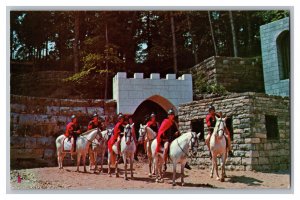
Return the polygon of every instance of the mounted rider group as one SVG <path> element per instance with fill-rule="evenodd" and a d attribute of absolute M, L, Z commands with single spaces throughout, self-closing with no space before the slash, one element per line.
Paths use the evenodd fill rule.
<path fill-rule="evenodd" d="M 149 176 L 156 173 L 157 177 L 159 172 L 157 168 L 159 161 L 159 155 L 161 155 L 161 159 L 164 167 L 164 173 L 167 169 L 168 158 L 170 162 L 172 152 L 170 152 L 170 147 L 173 141 L 186 134 L 181 134 L 179 130 L 178 124 L 175 119 L 175 112 L 171 109 L 166 113 L 168 114 L 167 118 L 163 120 L 161 124 L 156 120 L 156 114 L 152 112 L 145 125 L 141 124 L 139 134 L 136 133 L 132 116 L 126 116 L 121 113 L 117 115 L 117 122 L 111 130 L 109 118 L 104 119 L 99 117 L 97 113 L 94 113 L 92 119 L 88 124 L 87 128 L 87 132 L 83 133 L 81 128 L 79 125 L 76 115 L 71 115 L 71 122 L 67 123 L 64 139 L 71 143 L 71 148 L 69 152 L 62 150 L 66 153 L 71 153 L 71 160 L 76 152 L 76 142 L 78 137 L 89 133 L 94 130 L 98 135 L 100 134 L 100 139 L 104 137 L 104 136 L 99 133 L 103 132 L 107 135 L 105 145 L 109 156 L 108 160 L 109 164 L 109 175 L 110 173 L 110 160 L 113 159 L 112 155 L 116 155 L 116 165 L 119 161 L 124 150 L 121 150 L 121 144 L 122 138 L 126 133 L 125 129 L 128 129 L 130 133 L 130 140 L 124 140 L 126 145 L 128 145 L 132 142 L 134 146 L 134 159 L 138 161 L 137 154 L 137 146 L 142 143 L 147 157 L 152 157 L 149 161 L 149 165 L 150 171 Z M 208 109 L 208 113 L 205 120 L 208 129 L 208 133 L 205 142 L 208 148 L 211 160 L 212 156 L 211 138 L 214 132 L 220 131 L 220 123 L 217 123 L 218 119 L 222 121 L 222 113 L 217 114 L 213 105 L 210 105 Z M 230 134 L 224 122 L 223 133 L 226 143 L 226 154 L 232 156 Z M 99 140 L 99 137 L 95 136 L 93 138 L 87 139 L 88 141 L 87 146 L 84 148 L 91 153 L 93 144 L 98 144 Z M 198 144 L 200 133 L 196 134 L 197 135 L 191 133 L 188 143 L 192 147 Z M 177 145 L 173 146 L 187 156 L 189 151 L 184 150 L 177 139 Z M 90 163 L 94 164 L 97 168 L 97 153 L 95 157 L 90 154 Z M 191 170 L 191 168 L 185 159 L 185 161 L 180 163 L 187 169 Z M 156 171 L 152 173 L 151 166 L 152 161 L 157 165 L 153 166 Z M 60 168 L 62 168 L 62 162 L 60 165 L 59 150 L 58 151 L 58 159 Z M 152 132 L 153 137 L 145 133 L 147 130 Z M 176 172 L 176 164 L 180 162 L 177 160 L 173 167 Z M 124 164 L 128 158 L 123 156 Z M 80 158 L 76 168 L 78 169 L 80 162 Z M 115 151 L 112 149 L 115 145 Z M 82 157 L 86 156 L 85 152 Z M 155 144 L 151 141 L 155 140 Z"/>

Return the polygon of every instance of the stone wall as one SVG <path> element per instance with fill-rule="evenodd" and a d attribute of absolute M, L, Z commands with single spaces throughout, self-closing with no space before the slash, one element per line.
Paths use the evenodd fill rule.
<path fill-rule="evenodd" d="M 265 86 L 265 90 L 267 94 L 275 95 L 288 96 L 290 92 L 289 85 L 289 78 L 281 80 L 280 78 L 279 61 L 280 56 L 278 53 L 277 38 L 284 32 L 289 30 L 289 17 L 283 19 L 263 25 L 260 28 L 261 43 L 262 55 L 264 74 Z"/>
<path fill-rule="evenodd" d="M 213 56 L 196 65 L 190 69 L 194 82 L 197 78 L 201 77 L 205 83 L 212 84 L 216 83 L 224 86 L 227 91 L 232 92 L 264 92 L 264 86 L 263 73 L 262 69 L 261 60 L 257 58 L 241 58 L 227 57 Z"/>
<path fill-rule="evenodd" d="M 90 99 L 61 99 L 41 98 L 11 95 L 10 102 L 10 154 L 11 168 L 25 168 L 32 167 L 53 166 L 57 166 L 55 142 L 56 137 L 64 133 L 66 125 L 70 120 L 71 114 L 76 114 L 83 130 L 86 130 L 88 121 L 90 120 L 93 113 L 96 112 L 101 116 L 108 116 L 112 118 L 116 116 L 116 102 L 113 100 L 104 100 L 98 99 L 94 100 Z M 65 164 L 71 163 L 66 158 Z"/>
<path fill-rule="evenodd" d="M 221 111 L 231 119 L 232 123 L 233 134 L 232 145 L 234 156 L 228 159 L 226 167 L 229 169 L 242 170 L 258 170 L 262 171 L 275 170 L 286 170 L 290 169 L 290 109 L 289 98 L 285 98 L 276 96 L 271 96 L 263 94 L 248 92 L 249 93 L 232 94 L 225 96 L 202 100 L 180 105 L 179 110 L 179 125 L 182 132 L 192 131 L 192 120 L 203 120 L 204 124 L 204 133 L 206 138 L 207 132 L 207 128 L 204 121 L 207 113 L 208 105 L 213 104 L 216 108 L 216 112 Z M 266 128 L 265 115 L 277 116 L 277 124 L 279 135 L 279 139 L 273 139 L 267 138 L 267 132 Z M 196 159 L 191 160 L 192 164 L 196 164 L 202 166 L 210 165 L 209 153 L 206 146 L 202 142 Z"/>
<path fill-rule="evenodd" d="M 165 102 L 164 105 L 168 104 L 177 107 L 180 103 L 184 103 L 192 101 L 193 97 L 192 78 L 190 74 L 185 74 L 177 79 L 175 74 L 167 74 L 165 79 L 160 79 L 160 74 L 152 73 L 149 78 L 144 78 L 143 73 L 135 73 L 133 78 L 127 78 L 127 74 L 124 72 L 118 72 L 116 76 L 113 79 L 113 97 L 118 103 L 117 107 L 117 111 L 126 114 L 133 114 L 137 107 L 144 101 L 150 98 L 154 97 L 153 101 L 156 101 L 157 97 L 162 97 L 161 100 Z M 171 107 L 165 108 L 170 109 Z"/>

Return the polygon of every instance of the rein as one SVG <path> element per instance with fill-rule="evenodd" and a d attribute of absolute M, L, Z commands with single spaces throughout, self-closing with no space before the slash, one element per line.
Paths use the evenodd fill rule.
<path fill-rule="evenodd" d="M 92 143 L 90 144 L 94 144 L 96 145 L 98 144 L 94 142 L 83 136 L 79 136 L 85 139 L 90 142 Z M 99 129 L 97 129 L 97 136 L 99 133 Z M 100 133 L 101 133 L 101 132 L 100 131 Z"/>
<path fill-rule="evenodd" d="M 186 153 L 180 145 L 178 141 L 178 138 L 177 140 L 177 144 L 178 146 L 184 154 L 188 157 L 189 157 L 188 153 Z M 193 138 L 196 139 L 198 138 L 195 138 L 192 134 L 192 136 L 188 143 L 190 143 Z M 192 158 L 195 156 L 191 155 Z M 195 145 L 192 145 L 192 149 L 193 147 Z"/>

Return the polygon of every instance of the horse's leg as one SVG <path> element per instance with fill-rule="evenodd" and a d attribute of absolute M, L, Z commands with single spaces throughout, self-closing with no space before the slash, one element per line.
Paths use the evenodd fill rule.
<path fill-rule="evenodd" d="M 176 169 L 177 163 L 175 162 L 173 162 L 173 186 L 176 186 L 175 180 L 176 178 Z"/>
<path fill-rule="evenodd" d="M 210 178 L 213 178 L 214 170 L 214 160 L 211 160 L 211 167 Z"/>
<path fill-rule="evenodd" d="M 115 167 L 116 177 L 119 177 L 118 162 L 119 160 L 118 159 L 119 155 L 118 157 L 116 153 L 115 156 L 117 157 L 115 163 Z M 125 161 L 124 160 L 124 162 L 125 162 Z"/>
<path fill-rule="evenodd" d="M 101 156 L 101 169 L 98 171 L 101 172 L 102 171 L 103 173 L 103 163 L 105 151 L 103 150 L 102 149 Z"/>
<path fill-rule="evenodd" d="M 110 178 L 111 176 L 111 155 L 109 151 L 108 152 L 108 172 Z"/>
<path fill-rule="evenodd" d="M 83 156 L 83 162 L 84 170 L 85 174 L 87 172 L 86 167 L 86 153 L 83 153 L 82 158 Z"/>
<path fill-rule="evenodd" d="M 181 164 L 181 185 L 184 186 L 184 170 L 185 164 Z"/>
<path fill-rule="evenodd" d="M 61 153 L 58 152 L 57 154 L 57 158 L 58 164 L 59 169 L 62 169 L 61 158 Z"/>
<path fill-rule="evenodd" d="M 131 179 L 133 179 L 133 164 L 134 154 L 133 154 L 130 160 L 130 165 L 131 175 Z"/>
<path fill-rule="evenodd" d="M 94 160 L 95 163 L 95 167 L 94 172 L 95 174 L 98 169 L 97 160 L 97 151 L 94 152 L 94 156 L 95 162 Z"/>
<path fill-rule="evenodd" d="M 225 178 L 225 164 L 226 156 L 226 152 L 222 155 L 221 170 L 221 182 L 224 182 Z"/>
<path fill-rule="evenodd" d="M 218 167 L 217 160 L 217 156 L 215 155 L 213 155 L 214 168 L 215 168 L 217 178 L 216 179 L 216 180 L 220 180 L 218 172 Z"/>
<path fill-rule="evenodd" d="M 125 153 L 123 153 L 123 157 L 124 163 L 125 174 L 124 179 L 127 180 L 128 180 L 127 175 L 127 161 Z"/>
<path fill-rule="evenodd" d="M 66 155 L 66 153 L 62 153 L 61 156 L 61 169 L 63 169 L 63 162 L 64 158 Z"/>
<path fill-rule="evenodd" d="M 151 150 L 150 152 L 148 147 L 147 150 L 147 152 L 149 164 L 149 172 L 148 176 L 151 177 L 152 177 L 152 159 Z"/>
<path fill-rule="evenodd" d="M 78 153 L 77 156 L 77 168 L 76 172 L 79 172 L 79 168 L 81 157 L 81 153 Z"/>
<path fill-rule="evenodd" d="M 154 160 L 156 166 L 155 170 L 156 176 L 156 182 L 160 182 L 159 181 L 158 173 L 159 175 L 158 170 L 158 155 L 155 155 Z"/>

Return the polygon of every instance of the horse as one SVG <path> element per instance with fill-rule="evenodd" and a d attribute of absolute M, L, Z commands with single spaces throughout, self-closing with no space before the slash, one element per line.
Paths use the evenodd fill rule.
<path fill-rule="evenodd" d="M 148 127 L 145 125 L 140 124 L 139 135 L 139 137 L 138 142 L 141 143 L 145 140 L 145 137 L 147 137 L 146 149 L 146 153 L 148 158 L 149 164 L 149 172 L 148 176 L 151 177 L 155 174 L 155 166 L 153 160 L 152 152 L 151 147 L 152 143 L 156 138 L 157 133 L 153 131 L 150 127 Z M 152 168 L 153 166 L 153 170 L 152 172 Z"/>
<path fill-rule="evenodd" d="M 124 135 L 121 140 L 121 154 L 123 157 L 125 172 L 124 180 L 128 180 L 127 175 L 127 159 L 129 159 L 130 164 L 131 178 L 133 178 L 133 164 L 134 154 L 136 150 L 136 147 L 135 142 L 133 138 L 132 131 L 134 124 L 131 125 L 127 124 L 124 129 Z"/>
<path fill-rule="evenodd" d="M 79 168 L 81 157 L 82 156 L 83 158 L 84 172 L 87 172 L 85 162 L 86 164 L 86 155 L 88 152 L 89 146 L 99 133 L 100 132 L 99 129 L 93 129 L 84 133 L 77 137 L 76 144 L 77 164 L 77 168 L 76 172 L 79 172 Z M 59 169 L 63 169 L 63 161 L 65 156 L 67 152 L 63 151 L 64 147 L 63 146 L 64 140 L 67 139 L 65 135 L 61 135 L 57 137 L 56 141 L 57 155 L 58 159 L 58 163 Z"/>
<path fill-rule="evenodd" d="M 120 139 L 120 137 L 119 137 L 112 147 L 112 151 L 111 153 L 108 148 L 108 152 L 108 173 L 111 178 L 111 166 L 112 164 L 115 168 L 116 177 L 119 177 L 118 163 L 117 156 L 121 153 L 118 150 L 117 144 Z"/>
<path fill-rule="evenodd" d="M 176 167 L 178 163 L 181 165 L 181 185 L 184 186 L 184 168 L 186 164 L 190 145 L 192 149 L 192 152 L 194 157 L 197 152 L 197 151 L 199 144 L 198 138 L 200 137 L 200 132 L 198 135 L 194 132 L 189 132 L 181 135 L 177 138 L 171 142 L 169 150 L 169 157 L 173 166 L 173 176 L 172 183 L 174 187 L 175 185 L 176 171 Z M 153 153 L 154 158 L 156 165 L 156 182 L 160 182 L 163 178 L 162 167 L 164 161 L 163 160 L 163 155 L 160 153 Z M 157 143 L 157 140 L 154 140 L 151 147 L 152 151 L 156 152 L 155 151 Z"/>
<path fill-rule="evenodd" d="M 95 173 L 98 169 L 97 161 L 97 157 L 98 153 L 100 153 L 101 159 L 101 168 L 99 171 L 100 173 L 103 169 L 103 165 L 104 157 L 106 150 L 107 146 L 107 142 L 109 138 L 109 137 L 112 133 L 112 129 L 109 129 L 102 131 L 98 138 L 97 136 L 93 141 L 91 145 L 91 148 L 89 148 L 90 166 L 90 170 L 92 169 L 92 165 L 96 166 L 95 167 L 94 170 Z"/>
<path fill-rule="evenodd" d="M 226 139 L 224 134 L 226 126 L 226 118 L 220 118 L 216 117 L 216 124 L 213 132 L 210 139 L 210 147 L 212 158 L 212 167 L 210 175 L 211 178 L 213 178 L 214 169 L 216 170 L 217 180 L 219 180 L 222 182 L 224 182 L 226 174 L 225 173 L 225 165 L 227 157 Z M 217 156 L 221 156 L 221 178 L 219 178 L 217 162 Z"/>

